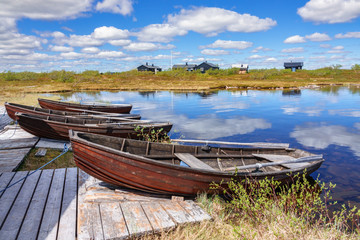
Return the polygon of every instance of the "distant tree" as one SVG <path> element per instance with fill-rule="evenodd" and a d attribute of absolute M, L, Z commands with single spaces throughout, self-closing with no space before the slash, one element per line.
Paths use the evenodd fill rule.
<path fill-rule="evenodd" d="M 360 64 L 355 64 L 353 65 L 352 65 L 351 69 L 357 71 L 359 71 L 360 69 Z"/>
<path fill-rule="evenodd" d="M 337 65 L 332 65 L 332 67 L 334 70 L 338 70 L 343 66 L 339 64 L 335 64 Z"/>

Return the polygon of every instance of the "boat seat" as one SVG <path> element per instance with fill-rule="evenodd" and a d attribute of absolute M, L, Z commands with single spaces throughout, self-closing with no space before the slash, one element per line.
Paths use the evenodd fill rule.
<path fill-rule="evenodd" d="M 177 157 L 182 161 L 184 162 L 192 168 L 196 168 L 199 169 L 215 171 L 215 169 L 211 167 L 197 158 L 191 154 L 187 153 L 174 153 L 176 157 Z"/>
<path fill-rule="evenodd" d="M 273 162 L 277 162 L 291 160 L 295 160 L 298 159 L 287 155 L 283 155 L 265 154 L 252 154 L 253 156 L 267 160 Z M 296 168 L 306 166 L 310 164 L 306 162 L 302 162 L 304 163 L 295 163 L 281 164 L 281 166 L 283 166 L 287 168 Z"/>

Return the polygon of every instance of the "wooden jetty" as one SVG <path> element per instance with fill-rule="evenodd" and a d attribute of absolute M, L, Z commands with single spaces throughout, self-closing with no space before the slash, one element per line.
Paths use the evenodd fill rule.
<path fill-rule="evenodd" d="M 157 195 L 150 195 L 132 190 L 115 188 L 96 179 L 76 168 L 69 168 L 65 169 L 49 169 L 36 172 L 21 182 L 0 193 L 0 239 L 126 239 L 132 237 L 164 231 L 183 223 L 194 222 L 212 219 L 209 215 L 192 200 L 173 200 L 169 197 Z M 21 171 L 19 172 L 8 172 L 0 174 L 0 190 L 29 174 L 29 172 Z"/>

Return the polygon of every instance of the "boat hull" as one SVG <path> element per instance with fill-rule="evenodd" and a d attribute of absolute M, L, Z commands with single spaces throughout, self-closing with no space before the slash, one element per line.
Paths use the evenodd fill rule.
<path fill-rule="evenodd" d="M 145 157 L 102 146 L 76 137 L 70 132 L 70 137 L 75 161 L 77 166 L 89 174 L 103 181 L 114 185 L 123 186 L 144 191 L 169 194 L 184 195 L 195 195 L 202 192 L 213 193 L 218 191 L 211 189 L 211 184 L 215 183 L 220 184 L 221 182 L 225 188 L 227 183 L 235 178 L 239 181 L 248 178 L 255 180 L 270 178 L 283 182 L 289 181 L 296 174 L 305 172 L 303 168 L 294 169 L 271 173 L 271 175 L 263 172 L 253 173 L 237 173 L 235 176 L 233 173 L 216 171 L 210 171 L 185 167 L 179 165 L 175 165 L 153 160 Z M 310 165 L 306 170 L 306 174 L 310 174 L 318 169 L 323 161 L 318 162 Z"/>
<path fill-rule="evenodd" d="M 62 140 L 69 140 L 69 130 L 73 130 L 98 134 L 116 137 L 139 139 L 139 133 L 136 129 L 136 126 L 143 126 L 143 132 L 147 133 L 153 130 L 157 131 L 161 129 L 164 134 L 169 132 L 172 128 L 172 124 L 168 123 L 158 124 L 147 124 L 141 125 L 135 124 L 117 125 L 116 123 L 107 125 L 87 124 L 85 123 L 89 120 L 84 119 L 84 124 L 74 123 L 67 123 L 65 117 L 60 119 L 65 119 L 65 121 L 59 122 L 61 121 L 47 120 L 46 118 L 32 115 L 22 114 L 16 113 L 16 116 L 18 123 L 22 129 L 36 136 L 41 137 Z M 81 121 L 81 119 L 69 119 L 69 121 Z"/>
<path fill-rule="evenodd" d="M 45 99 L 43 99 L 39 98 L 38 101 L 41 107 L 47 109 L 59 110 L 64 111 L 76 111 L 76 109 L 80 109 L 85 110 L 102 112 L 113 113 L 130 113 L 132 106 L 131 104 L 111 105 L 94 105 L 80 104 L 57 101 L 56 101 Z"/>
<path fill-rule="evenodd" d="M 16 112 L 30 114 L 46 116 L 56 115 L 63 116 L 75 117 L 84 118 L 90 118 L 90 116 L 95 116 L 100 114 L 91 113 L 91 114 L 80 112 L 76 112 L 66 111 L 47 109 L 17 104 L 9 103 L 5 103 L 5 107 L 7 111 L 9 117 L 13 119 L 14 120 L 16 120 L 15 114 Z M 125 118 L 130 119 L 134 119 L 138 120 L 142 117 L 141 116 L 137 114 L 120 114 L 116 115 L 112 115 L 112 117 Z M 106 115 L 102 116 L 106 118 Z"/>

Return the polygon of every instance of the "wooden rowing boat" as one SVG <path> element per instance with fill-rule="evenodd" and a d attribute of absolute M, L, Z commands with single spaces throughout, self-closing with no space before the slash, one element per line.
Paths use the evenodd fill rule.
<path fill-rule="evenodd" d="M 131 104 L 113 104 L 109 105 L 91 104 L 81 104 L 58 101 L 51 100 L 38 98 L 38 101 L 41 107 L 47 109 L 59 110 L 66 111 L 76 111 L 76 109 L 88 110 L 101 112 L 120 113 L 130 113 L 132 106 Z"/>
<path fill-rule="evenodd" d="M 168 122 L 151 122 L 143 120 L 129 120 L 125 119 L 121 120 L 113 120 L 109 121 L 105 119 L 82 119 L 63 116 L 57 116 L 53 115 L 51 116 L 33 115 L 21 113 L 16 113 L 15 115 L 18 123 L 24 130 L 36 136 L 55 139 L 68 140 L 69 138 L 69 130 L 72 129 L 77 131 L 81 131 L 106 135 L 111 136 L 129 138 L 139 138 L 137 128 L 144 133 L 148 133 L 152 130 L 159 131 L 161 128 L 161 134 L 166 134 L 171 130 L 172 124 Z"/>
<path fill-rule="evenodd" d="M 133 114 L 107 113 L 94 111 L 82 110 L 80 108 L 77 112 L 73 111 L 64 111 L 48 109 L 37 107 L 5 102 L 5 107 L 10 118 L 11 117 L 14 121 L 15 119 L 15 113 L 17 112 L 38 115 L 43 115 L 47 116 L 56 115 L 72 117 L 88 118 L 99 117 L 101 114 L 101 117 L 106 118 L 114 118 L 114 117 L 118 118 L 137 119 L 139 120 L 142 117 L 138 114 Z"/>
<path fill-rule="evenodd" d="M 318 169 L 324 160 L 321 155 L 316 155 L 297 149 L 278 147 L 229 147 L 191 146 L 176 144 L 157 143 L 135 140 L 109 137 L 81 132 L 71 131 L 69 134 L 74 155 L 74 159 L 78 167 L 94 177 L 111 184 L 151 192 L 182 195 L 195 195 L 200 192 L 214 192 L 209 187 L 211 183 L 220 183 L 224 180 L 224 184 L 234 178 L 239 180 L 249 178 L 256 180 L 268 178 L 285 182 L 298 173 L 310 174 Z M 189 166 L 183 166 L 183 161 Z"/>

